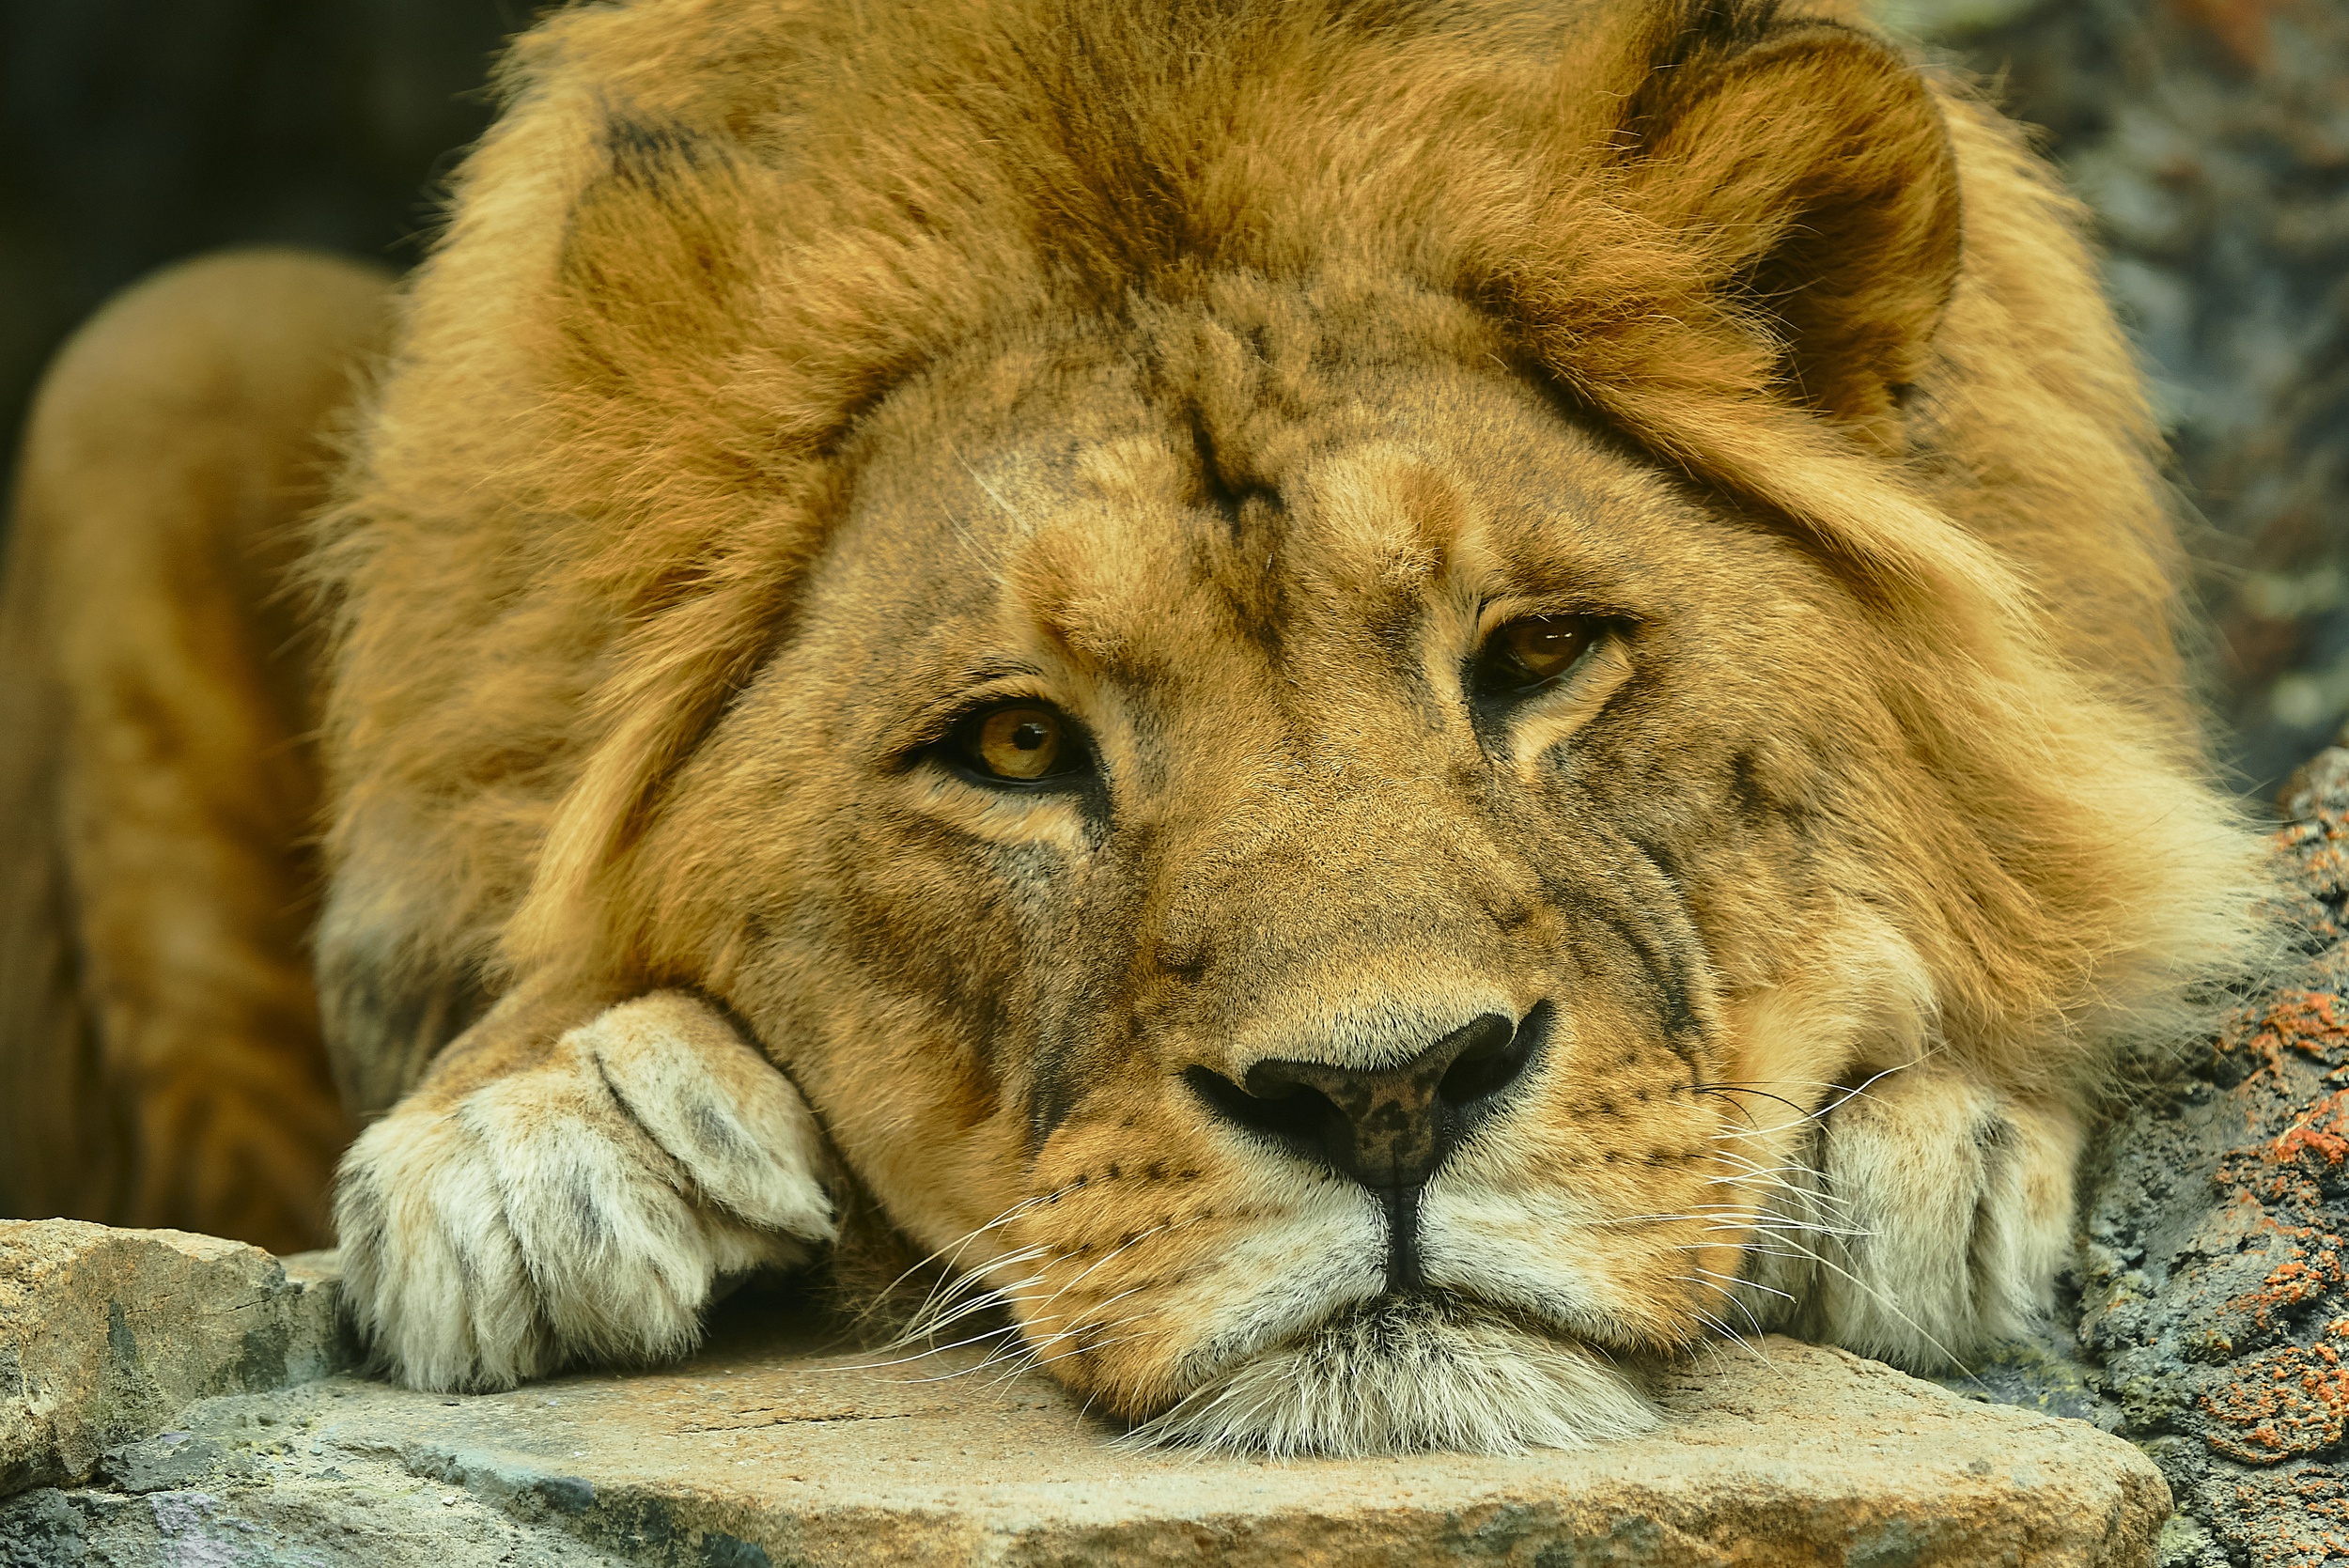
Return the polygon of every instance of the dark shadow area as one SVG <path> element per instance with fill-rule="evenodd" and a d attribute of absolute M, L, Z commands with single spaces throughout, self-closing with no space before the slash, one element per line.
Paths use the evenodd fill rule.
<path fill-rule="evenodd" d="M 486 69 L 505 38 L 527 25 L 537 7 L 523 0 L 0 0 L 0 421 L 9 470 L 27 399 L 42 365 L 69 332 L 113 292 L 161 264 L 222 245 L 256 242 L 308 244 L 411 266 L 434 217 L 436 186 L 490 120 Z"/>

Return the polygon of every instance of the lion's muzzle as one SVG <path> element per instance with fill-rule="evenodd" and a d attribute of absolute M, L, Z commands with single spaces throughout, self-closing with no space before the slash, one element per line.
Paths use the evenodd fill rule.
<path fill-rule="evenodd" d="M 1204 1066 L 1187 1068 L 1183 1079 L 1212 1111 L 1232 1123 L 1268 1137 L 1299 1158 L 1359 1182 L 1379 1199 L 1388 1216 L 1387 1289 L 1398 1295 L 1423 1286 L 1418 1250 L 1420 1194 L 1448 1157 L 1507 1100 L 1538 1053 L 1548 1028 L 1549 1007 L 1545 1001 L 1517 1022 L 1489 1012 L 1444 1034 L 1396 1065 L 1366 1068 L 1305 1060 L 1265 1058 L 1249 1064 L 1239 1084 Z"/>

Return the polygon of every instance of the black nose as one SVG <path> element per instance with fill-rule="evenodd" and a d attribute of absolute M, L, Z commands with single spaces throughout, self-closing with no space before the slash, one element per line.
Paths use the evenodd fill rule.
<path fill-rule="evenodd" d="M 1273 1138 L 1298 1155 L 1387 1194 L 1423 1187 L 1449 1154 L 1498 1106 L 1535 1056 L 1548 1029 L 1549 1005 L 1542 1002 L 1517 1026 L 1499 1015 L 1484 1016 L 1440 1038 L 1406 1063 L 1385 1069 L 1362 1070 L 1296 1060 L 1262 1060 L 1248 1068 L 1241 1085 L 1202 1066 L 1186 1069 L 1185 1080 L 1210 1108 L 1232 1122 Z"/>

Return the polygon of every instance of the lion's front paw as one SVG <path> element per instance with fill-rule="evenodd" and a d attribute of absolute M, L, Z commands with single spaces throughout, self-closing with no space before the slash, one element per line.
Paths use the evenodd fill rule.
<path fill-rule="evenodd" d="M 720 1275 L 800 1262 L 833 1231 L 831 1206 L 819 1183 L 821 1135 L 798 1090 L 708 1006 L 683 993 L 656 993 L 617 1005 L 563 1036 L 538 1063 L 438 1104 L 428 1084 L 357 1140 L 342 1164 L 334 1204 L 349 1300 L 359 1327 L 403 1382 L 429 1389 L 505 1388 L 581 1357 L 631 1361 L 675 1356 L 694 1344 L 712 1283 Z"/>
<path fill-rule="evenodd" d="M 1760 1246 L 1781 1265 L 1759 1275 L 1798 1299 L 1793 1325 L 1803 1334 L 1921 1372 L 1949 1367 L 1985 1343 L 2015 1335 L 2046 1311 L 2050 1285 L 2071 1245 L 2074 1175 L 2083 1136 L 2077 1116 L 2016 1103 L 1944 1063 L 1929 1061 L 1875 1078 L 1828 1110 L 1820 1138 L 1816 1196 L 1789 1196 Z"/>

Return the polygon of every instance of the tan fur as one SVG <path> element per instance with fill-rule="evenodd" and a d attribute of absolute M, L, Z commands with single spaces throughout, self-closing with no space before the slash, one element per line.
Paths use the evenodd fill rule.
<path fill-rule="evenodd" d="M 684 1344 L 715 1278 L 829 1234 L 805 1184 L 825 1168 L 958 1280 L 930 1323 L 999 1305 L 1028 1357 L 1151 1435 L 1280 1451 L 1573 1442 L 1641 1424 L 1640 1359 L 1776 1321 L 1921 1367 L 2009 1331 L 2036 1308 L 2065 1243 L 2079 1129 L 2123 1062 L 2189 1027 L 2197 986 L 2251 955 L 2252 843 L 2204 773 L 2174 644 L 2177 562 L 2140 393 L 2062 196 L 1998 116 L 1846 23 L 1761 7 L 976 0 L 954 7 L 644 0 L 558 13 L 517 45 L 504 118 L 474 156 L 310 564 L 333 614 L 320 996 L 339 1083 L 378 1123 L 347 1160 L 337 1208 L 360 1311 L 399 1374 L 427 1387 L 499 1386 L 579 1355 L 653 1356 Z M 1271 1061 L 1388 1070 L 1484 1017 L 1545 1033 L 1507 1107 L 1457 1147 L 1419 1196 L 1415 1289 L 1392 1296 L 1397 1209 L 1214 1109 L 1206 1088 Z M 1050 701 L 1089 734 L 1099 766 L 1082 790 L 1008 794 L 941 765 L 935 743 L 978 702 Z M 1512 617 L 1571 613 L 1611 629 L 1554 690 L 1497 706 L 1465 672 Z M 707 1094 L 766 1131 L 767 1165 L 727 1188 L 672 1144 Z M 671 1065 L 629 1079 L 600 1039 Z"/>
<path fill-rule="evenodd" d="M 282 582 L 303 516 L 318 505 L 331 455 L 317 438 L 329 411 L 350 396 L 353 365 L 387 336 L 387 278 L 378 270 L 322 256 L 257 251 L 189 263 L 131 290 L 86 326 L 49 372 L 26 433 L 10 538 L 0 690 L 0 855 L 8 903 L 0 912 L 0 1212 L 189 1227 L 292 1250 L 326 1240 L 323 1184 L 351 1130 L 323 1063 L 303 934 L 315 911 L 315 761 L 301 738 L 315 722 L 312 649 Z"/>

